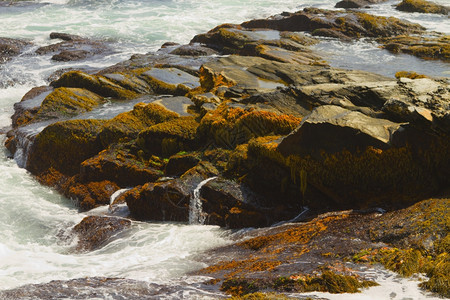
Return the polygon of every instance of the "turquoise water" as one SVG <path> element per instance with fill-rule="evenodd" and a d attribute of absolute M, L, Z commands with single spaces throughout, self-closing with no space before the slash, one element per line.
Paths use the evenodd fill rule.
<path fill-rule="evenodd" d="M 0 5 L 0 37 L 24 38 L 33 42 L 34 46 L 25 53 L 0 67 L 0 144 L 3 145 L 15 103 L 32 87 L 47 84 L 47 77 L 58 69 L 73 67 L 102 68 L 126 59 L 134 53 L 144 53 L 157 50 L 161 44 L 168 41 L 186 43 L 196 34 L 204 32 L 224 22 L 239 23 L 252 18 L 261 18 L 285 11 L 295 11 L 307 6 L 332 8 L 335 2 L 330 0 L 282 1 L 269 0 L 237 1 L 179 0 L 119 1 L 54 0 L 48 1 L 22 2 L 17 6 Z M 123 239 L 117 240 L 106 247 L 88 254 L 74 254 L 69 251 L 76 241 L 62 242 L 56 237 L 63 232 L 67 232 L 86 215 L 77 213 L 70 200 L 62 197 L 52 190 L 41 186 L 23 169 L 19 168 L 14 160 L 8 159 L 6 149 L 1 145 L 0 159 L 0 291 L 30 283 L 41 283 L 56 279 L 67 279 L 91 276 L 115 276 L 160 283 L 187 281 L 181 277 L 189 271 L 204 266 L 191 257 L 201 251 L 230 242 L 230 233 L 214 226 L 192 226 L 177 224 L 158 224 L 135 222 Z M 364 42 L 357 42 L 348 44 L 328 40 L 317 46 L 318 50 L 329 53 L 331 63 L 342 68 L 360 68 L 390 75 L 397 69 L 416 68 L 423 73 L 442 75 L 448 74 L 448 64 L 417 60 L 407 56 L 394 56 L 378 49 L 376 45 Z M 55 63 L 50 60 L 50 55 L 37 56 L 32 53 L 38 47 L 52 43 L 49 38 L 50 32 L 63 32 L 110 41 L 115 53 L 79 62 Z M 449 32 L 449 23 L 446 17 L 414 14 L 408 15 L 394 12 L 415 21 L 423 20 L 430 29 Z M 422 297 L 415 282 L 411 286 L 399 280 L 392 290 L 405 297 Z M 391 1 L 373 9 L 379 14 L 392 14 Z M 364 299 L 380 299 L 368 293 Z M 401 292 L 403 286 L 408 286 L 407 292 Z M 386 295 L 379 289 L 375 295 Z M 387 285 L 395 283 L 386 279 Z"/>

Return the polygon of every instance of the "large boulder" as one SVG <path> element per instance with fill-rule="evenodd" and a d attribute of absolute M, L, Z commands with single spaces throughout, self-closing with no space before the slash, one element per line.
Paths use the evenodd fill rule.
<path fill-rule="evenodd" d="M 398 207 L 438 192 L 448 185 L 448 171 L 450 161 L 446 153 L 450 148 L 448 135 L 435 133 L 429 130 L 421 129 L 410 124 L 400 124 L 388 120 L 369 117 L 359 112 L 352 111 L 335 106 L 320 106 L 309 117 L 305 118 L 300 127 L 283 139 L 271 138 L 260 138 L 249 142 L 247 155 L 233 168 L 244 167 L 239 176 L 245 175 L 244 180 L 254 191 L 274 197 L 278 194 L 282 194 L 286 202 L 299 201 L 312 207 L 364 207 L 378 205 L 389 207 Z"/>

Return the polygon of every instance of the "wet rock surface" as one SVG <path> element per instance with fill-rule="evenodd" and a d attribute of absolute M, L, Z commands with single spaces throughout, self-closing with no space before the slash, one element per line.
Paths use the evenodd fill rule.
<path fill-rule="evenodd" d="M 429 199 L 449 187 L 450 169 L 450 88 L 448 80 L 415 76 L 388 77 L 368 72 L 332 68 L 310 48 L 324 36 L 348 41 L 363 38 L 377 39 L 389 51 L 409 53 L 420 57 L 447 60 L 447 38 L 439 34 L 427 34 L 422 26 L 393 18 L 377 17 L 360 12 L 307 9 L 237 24 L 224 24 L 193 38 L 189 45 L 166 44 L 156 53 L 134 55 L 130 59 L 95 73 L 73 69 L 64 73 L 47 87 L 33 89 L 15 107 L 13 130 L 8 133 L 8 149 L 23 156 L 26 168 L 42 182 L 75 199 L 81 211 L 109 204 L 110 196 L 121 188 L 130 188 L 120 197 L 128 206 L 132 218 L 147 221 L 194 222 L 233 228 L 261 228 L 249 233 L 251 237 L 228 247 L 215 250 L 209 267 L 199 272 L 220 279 L 223 292 L 239 295 L 259 290 L 355 292 L 374 283 L 357 276 L 361 260 L 385 263 L 391 255 L 422 257 L 424 263 L 412 273 L 425 272 L 430 279 L 423 287 L 443 294 L 441 260 L 446 267 L 446 220 L 441 214 L 448 205 L 447 194 L 440 199 Z M 76 229 L 82 236 L 80 249 L 91 252 L 130 225 L 130 220 L 96 217 L 84 220 Z M 79 59 L 109 51 L 105 44 L 62 33 L 52 33 L 63 42 L 38 50 L 43 53 L 55 53 L 56 59 Z M 106 119 L 83 119 L 83 114 L 102 110 L 107 105 L 119 105 L 133 103 L 127 111 Z M 425 224 L 440 224 L 434 235 L 416 223 L 419 218 Z M 89 284 L 88 280 L 50 283 L 46 287 L 63 284 Z M 263 228 L 286 220 L 305 221 L 271 228 Z M 248 279 L 256 283 L 248 290 Z M 354 261 L 346 266 L 343 258 Z"/>
<path fill-rule="evenodd" d="M 34 284 L 23 286 L 19 288 L 0 292 L 0 297 L 7 299 L 44 299 L 59 298 L 82 299 L 106 298 L 121 299 L 160 299 L 166 297 L 178 298 L 187 295 L 194 298 L 198 297 L 207 298 L 210 293 L 202 291 L 198 288 L 198 285 L 193 285 L 185 284 L 181 286 L 175 285 L 169 286 L 153 284 L 143 281 L 120 278 L 98 277 L 88 277 L 69 280 L 56 280 L 43 284 Z"/>
<path fill-rule="evenodd" d="M 112 53 L 112 49 L 103 41 L 97 41 L 75 35 L 54 32 L 50 34 L 50 39 L 59 39 L 63 41 L 61 42 L 38 48 L 35 52 L 39 55 L 51 54 L 55 53 L 51 59 L 55 61 L 62 61 L 62 62 L 82 60 L 93 56 L 102 54 L 103 55 Z"/>
<path fill-rule="evenodd" d="M 73 232 L 77 235 L 78 239 L 76 251 L 82 252 L 93 251 L 103 246 L 110 241 L 121 232 L 131 226 L 131 222 L 130 220 L 114 217 L 87 216 L 78 224 L 73 228 Z"/>

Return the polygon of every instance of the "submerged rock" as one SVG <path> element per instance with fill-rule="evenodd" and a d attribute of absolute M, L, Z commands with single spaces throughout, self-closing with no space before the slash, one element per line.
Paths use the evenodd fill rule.
<path fill-rule="evenodd" d="M 23 52 L 25 48 L 32 45 L 32 43 L 30 42 L 25 40 L 0 37 L 0 64 L 4 63 L 9 60 L 13 57 L 18 55 Z"/>
<path fill-rule="evenodd" d="M 78 243 L 75 249 L 80 252 L 92 251 L 102 247 L 121 232 L 131 226 L 131 221 L 126 219 L 115 217 L 87 216 L 80 223 L 73 227 L 72 231 L 78 236 Z"/>

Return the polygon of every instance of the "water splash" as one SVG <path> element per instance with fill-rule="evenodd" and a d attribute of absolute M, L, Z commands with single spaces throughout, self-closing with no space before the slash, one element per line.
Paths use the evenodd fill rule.
<path fill-rule="evenodd" d="M 205 223 L 206 217 L 202 210 L 202 203 L 200 197 L 200 191 L 203 186 L 204 185 L 208 182 L 217 178 L 218 177 L 210 177 L 200 182 L 193 192 L 193 196 L 191 198 L 189 210 L 189 224 L 198 225 L 202 225 Z"/>

